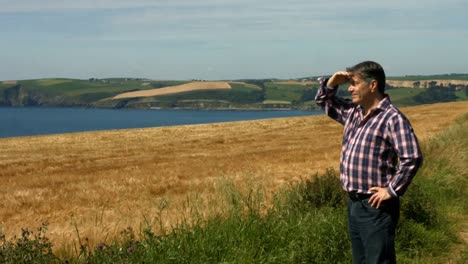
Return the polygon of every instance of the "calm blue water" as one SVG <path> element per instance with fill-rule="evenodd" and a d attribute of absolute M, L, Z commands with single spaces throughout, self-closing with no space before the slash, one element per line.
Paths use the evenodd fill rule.
<path fill-rule="evenodd" d="M 251 120 L 270 118 L 300 116 L 321 114 L 323 112 L 317 111 L 229 111 L 195 110 L 123 110 L 68 108 L 20 108 L 0 107 L 0 138 L 62 133 L 102 130 L 167 126 L 191 124 L 195 124 Z"/>

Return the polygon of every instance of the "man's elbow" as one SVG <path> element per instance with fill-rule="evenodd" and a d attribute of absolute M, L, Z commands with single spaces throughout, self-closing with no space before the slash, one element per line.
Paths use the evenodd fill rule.
<path fill-rule="evenodd" d="M 416 164 L 419 168 L 420 167 L 423 165 L 424 159 L 421 153 L 420 154 L 420 155 L 416 157 Z"/>

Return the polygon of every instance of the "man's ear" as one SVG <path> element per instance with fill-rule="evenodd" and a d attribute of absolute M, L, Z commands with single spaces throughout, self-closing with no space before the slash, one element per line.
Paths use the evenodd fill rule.
<path fill-rule="evenodd" d="M 373 79 L 374 80 L 371 80 L 370 84 L 370 88 L 372 92 L 374 92 L 378 91 L 378 84 L 377 80 Z"/>

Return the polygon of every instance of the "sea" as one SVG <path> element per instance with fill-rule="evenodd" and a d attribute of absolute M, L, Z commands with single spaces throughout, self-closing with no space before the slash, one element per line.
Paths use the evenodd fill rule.
<path fill-rule="evenodd" d="M 318 110 L 241 110 L 180 110 L 176 109 L 172 110 L 148 109 L 149 110 L 135 109 L 107 109 L 85 108 L 57 108 L 35 107 L 0 107 L 0 138 L 68 133 L 90 131 L 156 127 L 197 124 L 202 124 L 239 121 L 314 115 L 324 114 Z"/>

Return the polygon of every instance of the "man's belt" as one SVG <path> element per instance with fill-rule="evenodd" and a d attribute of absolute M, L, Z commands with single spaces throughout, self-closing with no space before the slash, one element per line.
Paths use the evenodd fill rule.
<path fill-rule="evenodd" d="M 359 193 L 352 191 L 353 192 L 348 192 L 349 198 L 354 201 L 357 201 L 364 200 L 369 198 L 374 194 Z"/>

